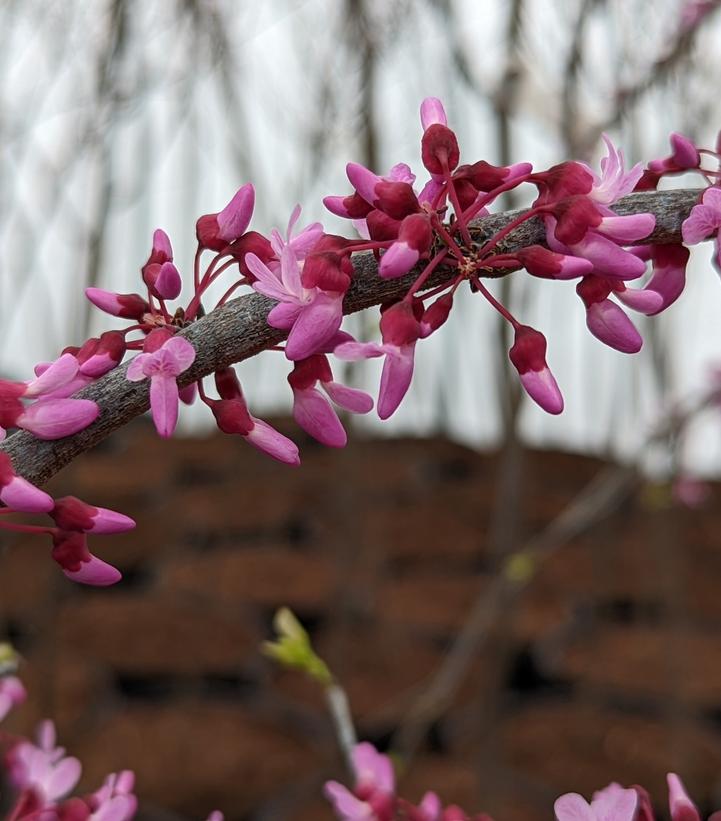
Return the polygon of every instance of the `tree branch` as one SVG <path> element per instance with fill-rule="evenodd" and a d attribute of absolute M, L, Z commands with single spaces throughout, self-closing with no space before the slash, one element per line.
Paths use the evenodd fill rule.
<path fill-rule="evenodd" d="M 97 402 L 101 414 L 93 424 L 76 435 L 53 441 L 41 440 L 24 431 L 17 432 L 0 445 L 0 449 L 11 456 L 17 473 L 35 484 L 43 484 L 75 458 L 149 408 L 148 382 L 132 383 L 125 378 L 127 367 L 125 363 L 76 395 Z M 194 345 L 197 352 L 195 362 L 178 380 L 181 387 L 228 365 L 245 360 L 280 342 L 286 334 L 267 325 L 266 316 L 275 302 L 257 293 L 234 300 L 197 321 L 180 333 Z M 698 198 L 699 190 L 632 193 L 620 200 L 613 209 L 620 215 L 649 212 L 656 216 L 656 227 L 652 235 L 642 242 L 672 243 L 681 241 L 681 225 Z M 395 280 L 384 280 L 377 276 L 377 265 L 371 253 L 362 253 L 354 259 L 355 277 L 344 303 L 344 313 L 350 314 L 403 296 L 419 271 Z M 505 253 L 545 241 L 542 223 L 535 218 L 518 227 L 499 244 L 499 250 Z M 514 211 L 484 217 L 473 224 L 472 237 L 481 244 L 522 212 Z M 451 279 L 456 269 L 442 266 L 428 281 L 425 287 L 433 287 Z M 510 272 L 496 271 L 493 276 L 502 276 Z"/>

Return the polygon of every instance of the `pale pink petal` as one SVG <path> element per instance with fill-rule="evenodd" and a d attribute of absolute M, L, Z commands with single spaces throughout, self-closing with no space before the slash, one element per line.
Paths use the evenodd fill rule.
<path fill-rule="evenodd" d="M 320 291 L 313 301 L 302 309 L 289 334 L 285 350 L 286 357 L 291 360 L 297 360 L 307 358 L 322 348 L 325 343 L 337 332 L 343 319 L 342 304 L 342 294 L 332 295 Z"/>
<path fill-rule="evenodd" d="M 336 413 L 328 400 L 315 387 L 303 390 L 294 390 L 293 416 L 298 425 L 316 440 L 329 447 L 344 447 L 347 441 L 346 433 Z"/>
<path fill-rule="evenodd" d="M 638 793 L 633 789 L 625 789 L 617 784 L 613 784 L 595 794 L 591 803 L 591 807 L 598 821 L 634 821 L 639 800 Z"/>
<path fill-rule="evenodd" d="M 95 556 L 91 555 L 90 561 L 82 563 L 80 568 L 75 571 L 70 571 L 63 568 L 63 573 L 70 579 L 76 582 L 93 586 L 108 586 L 117 583 L 122 578 L 122 574 L 114 567 Z"/>
<path fill-rule="evenodd" d="M 377 409 L 379 418 L 386 420 L 395 412 L 407 392 L 413 375 L 415 341 L 414 343 L 397 348 L 395 352 L 389 353 L 386 357 L 381 377 Z"/>
<path fill-rule="evenodd" d="M 539 371 L 531 370 L 519 374 L 522 385 L 530 397 L 542 408 L 550 414 L 559 414 L 563 411 L 564 403 L 562 395 L 556 381 L 549 368 L 547 367 Z"/>
<path fill-rule="evenodd" d="M 51 496 L 33 485 L 22 477 L 16 476 L 0 489 L 0 500 L 8 507 L 20 512 L 31 513 L 46 513 L 53 509 L 54 502 Z"/>
<path fill-rule="evenodd" d="M 662 303 L 660 308 L 655 313 L 665 309 L 675 302 L 684 290 L 686 282 L 686 270 L 685 265 L 658 265 L 654 268 L 654 272 L 646 287 L 648 290 L 652 290 L 658 293 L 661 297 Z"/>
<path fill-rule="evenodd" d="M 129 364 L 126 373 L 126 379 L 132 382 L 136 382 L 145 379 L 148 375 L 145 371 L 145 366 L 152 361 L 152 354 L 146 353 L 140 353 L 133 358 Z"/>
<path fill-rule="evenodd" d="M 317 244 L 324 232 L 322 224 L 317 222 L 305 227 L 296 237 L 292 238 L 288 244 L 295 256 L 299 260 L 303 260 Z"/>
<path fill-rule="evenodd" d="M 48 778 L 41 785 L 46 798 L 51 802 L 61 798 L 68 794 L 78 782 L 81 772 L 81 765 L 79 759 L 72 757 L 68 757 L 61 760 L 52 770 Z"/>
<path fill-rule="evenodd" d="M 597 821 L 596 817 L 589 804 L 581 795 L 574 793 L 568 793 L 558 798 L 554 804 L 554 810 L 557 821 Z"/>
<path fill-rule="evenodd" d="M 88 300 L 94 305 L 105 312 L 115 316 L 123 309 L 116 293 L 103 289 L 94 287 L 90 287 L 85 289 L 85 294 Z"/>
<path fill-rule="evenodd" d="M 661 294 L 649 287 L 641 289 L 626 288 L 624 291 L 613 292 L 617 299 L 625 305 L 643 314 L 652 315 L 661 310 L 664 306 L 664 300 Z"/>
<path fill-rule="evenodd" d="M 643 341 L 635 326 L 621 308 L 607 299 L 593 304 L 587 311 L 587 326 L 592 334 L 609 346 L 624 353 L 636 353 L 641 349 Z"/>
<path fill-rule="evenodd" d="M 163 350 L 168 352 L 172 356 L 176 370 L 175 375 L 178 376 L 188 369 L 195 359 L 196 353 L 192 344 L 184 338 L 179 336 L 174 336 L 166 341 L 162 347 Z"/>
<path fill-rule="evenodd" d="M 65 353 L 53 362 L 34 380 L 29 382 L 24 397 L 32 398 L 56 391 L 74 378 L 79 368 L 79 362 L 72 353 Z"/>
<path fill-rule="evenodd" d="M 426 184 L 418 196 L 419 204 L 427 203 L 431 204 L 435 203 L 438 196 L 444 186 L 443 182 L 431 178 Z"/>
<path fill-rule="evenodd" d="M 161 437 L 167 438 L 171 436 L 175 429 L 178 417 L 179 393 L 175 378 L 160 374 L 152 376 L 150 390 L 150 397 L 151 413 L 156 430 Z"/>
<path fill-rule="evenodd" d="M 221 239 L 229 243 L 240 237 L 246 230 L 251 219 L 254 207 L 255 193 L 253 185 L 249 183 L 240 188 L 225 208 L 217 214 L 218 234 Z"/>
<path fill-rule="evenodd" d="M 96 508 L 97 512 L 93 517 L 93 524 L 88 531 L 97 534 L 111 534 L 123 532 L 133 529 L 136 525 L 135 521 L 131 518 L 121 513 L 105 508 Z"/>
<path fill-rule="evenodd" d="M 696 244 L 706 239 L 714 234 L 718 230 L 721 225 L 721 214 L 716 210 L 705 204 L 694 206 L 689 216 L 682 224 L 682 235 L 683 241 L 687 244 Z"/>
<path fill-rule="evenodd" d="M 326 382 L 321 385 L 334 403 L 346 410 L 351 412 L 364 414 L 369 412 L 373 409 L 374 401 L 372 397 L 363 391 L 334 382 Z"/>
<path fill-rule="evenodd" d="M 366 802 L 362 801 L 352 794 L 346 787 L 335 781 L 328 781 L 324 787 L 324 794 L 332 804 L 337 817 L 341 821 L 376 821 L 377 817 L 371 806 Z"/>
<path fill-rule="evenodd" d="M 434 124 L 439 124 L 447 126 L 447 119 L 444 107 L 440 99 L 433 97 L 429 97 L 422 100 L 420 111 L 421 123 L 424 131 Z"/>
<path fill-rule="evenodd" d="M 681 780 L 675 773 L 668 773 L 667 779 L 669 794 L 669 804 L 672 821 L 700 821 L 700 817 L 697 809 L 689 797 Z"/>
<path fill-rule="evenodd" d="M 378 271 L 381 277 L 388 279 L 397 278 L 409 272 L 418 261 L 420 257 L 419 252 L 409 246 L 406 242 L 400 241 L 396 241 L 383 253 Z"/>
<path fill-rule="evenodd" d="M 393 767 L 389 757 L 378 752 L 373 745 L 367 742 L 362 742 L 355 745 L 352 754 L 352 759 L 356 780 L 356 787 L 364 786 L 388 794 L 393 794 L 395 787 L 395 781 Z"/>
<path fill-rule="evenodd" d="M 595 274 L 626 280 L 641 277 L 646 269 L 645 263 L 636 256 L 626 251 L 609 239 L 593 231 L 589 231 L 582 242 L 572 246 L 574 254 L 583 257 L 593 262 Z"/>
<path fill-rule="evenodd" d="M 412 171 L 409 165 L 405 163 L 398 163 L 391 168 L 385 178 L 390 181 L 401 182 L 405 182 L 412 186 L 417 177 Z"/>
<path fill-rule="evenodd" d="M 350 218 L 350 214 L 347 209 L 344 203 L 348 197 L 346 196 L 327 196 L 323 198 L 323 203 L 328 210 L 335 215 L 344 218 Z"/>
<path fill-rule="evenodd" d="M 291 248 L 286 245 L 283 249 L 280 259 L 281 267 L 281 280 L 286 293 L 299 299 L 303 293 L 304 289 L 301 282 L 301 272 L 299 263 Z"/>
<path fill-rule="evenodd" d="M 256 279 L 252 284 L 253 289 L 271 298 L 282 302 L 288 299 L 288 294 L 277 276 L 253 253 L 248 253 L 245 258 L 246 265 Z"/>
<path fill-rule="evenodd" d="M 360 164 L 350 162 L 346 166 L 346 171 L 348 179 L 356 190 L 365 201 L 372 205 L 376 201 L 375 187 L 382 181 L 381 178 Z"/>
<path fill-rule="evenodd" d="M 279 329 L 289 329 L 297 319 L 302 307 L 300 304 L 287 302 L 279 302 L 268 314 L 267 321 L 270 326 Z"/>
<path fill-rule="evenodd" d="M 602 218 L 600 225 L 594 229 L 618 242 L 629 242 L 642 239 L 648 236 L 654 229 L 656 222 L 655 215 L 642 213 L 633 215 L 606 217 Z"/>
<path fill-rule="evenodd" d="M 82 399 L 50 399 L 46 398 L 37 401 L 33 404 L 27 407 L 17 420 L 17 426 L 29 431 L 39 438 L 49 440 L 53 440 L 74 434 L 90 425 L 97 417 L 99 413 L 99 407 L 94 401 Z"/>
<path fill-rule="evenodd" d="M 385 346 L 372 342 L 365 343 L 353 342 L 344 342 L 336 347 L 332 353 L 340 359 L 346 361 L 358 361 L 383 356 L 386 352 Z"/>
<path fill-rule="evenodd" d="M 298 449 L 294 442 L 281 434 L 267 423 L 252 416 L 254 427 L 245 437 L 250 444 L 279 461 L 289 465 L 296 466 L 300 464 Z"/>

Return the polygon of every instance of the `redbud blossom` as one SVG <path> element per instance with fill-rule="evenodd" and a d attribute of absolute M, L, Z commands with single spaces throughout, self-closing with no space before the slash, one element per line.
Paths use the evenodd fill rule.
<path fill-rule="evenodd" d="M 146 299 L 136 293 L 120 294 L 99 288 L 90 287 L 85 290 L 85 294 L 89 301 L 97 307 L 110 315 L 140 321 L 144 315 L 151 310 Z"/>
<path fill-rule="evenodd" d="M 22 683 L 17 677 L 11 675 L 0 677 L 0 721 L 2 721 L 13 708 L 23 703 L 28 695 Z"/>
<path fill-rule="evenodd" d="M 94 586 L 107 586 L 117 583 L 122 577 L 121 573 L 115 568 L 89 552 L 86 534 L 78 530 L 69 530 L 55 529 L 52 534 L 53 544 L 51 556 L 61 567 L 65 575 L 70 579 L 77 582 Z"/>
<path fill-rule="evenodd" d="M 177 381 L 177 377 L 189 368 L 195 358 L 195 351 L 192 345 L 182 337 L 176 336 L 164 340 L 156 349 L 154 339 L 164 338 L 155 330 L 146 339 L 143 352 L 135 357 L 129 365 L 126 376 L 128 380 L 134 382 L 150 378 L 150 401 L 152 417 L 158 434 L 166 438 L 172 435 L 177 424 L 179 396 Z"/>
<path fill-rule="evenodd" d="M 254 207 L 255 192 L 252 184 L 248 183 L 240 188 L 225 208 L 218 213 L 203 215 L 196 222 L 196 234 L 200 247 L 223 252 L 227 246 L 242 236 L 250 222 Z"/>
<path fill-rule="evenodd" d="M 67 496 L 56 500 L 50 514 L 57 526 L 62 530 L 85 532 L 96 534 L 110 534 L 124 532 L 135 527 L 134 520 L 123 514 L 104 508 L 95 507 L 84 502 L 77 497 Z"/>
<path fill-rule="evenodd" d="M 10 457 L 5 452 L 0 452 L 0 502 L 18 512 L 33 513 L 46 513 L 53 509 L 54 503 L 52 497 L 23 478 L 15 474 Z"/>
<path fill-rule="evenodd" d="M 635 821 L 639 798 L 638 793 L 633 789 L 624 789 L 617 784 L 613 784 L 595 794 L 590 804 L 580 795 L 576 793 L 568 793 L 557 799 L 554 805 L 554 810 L 557 821 Z"/>
<path fill-rule="evenodd" d="M 591 275 L 583 278 L 576 287 L 576 291 L 583 301 L 586 308 L 586 320 L 589 331 L 605 344 L 623 353 L 636 353 L 642 348 L 643 340 L 632 322 L 620 307 L 607 298 L 612 290 L 612 285 L 608 280 Z"/>
<path fill-rule="evenodd" d="M 562 396 L 555 379 L 547 365 L 545 359 L 547 344 L 545 337 L 539 332 L 528 326 L 520 325 L 515 328 L 515 341 L 509 352 L 509 358 L 519 374 L 522 385 L 531 398 L 545 410 L 550 413 L 557 414 L 562 412 L 564 405 Z"/>
<path fill-rule="evenodd" d="M 396 278 L 405 274 L 422 258 L 427 257 L 433 240 L 433 234 L 428 217 L 424 214 L 410 214 L 401 222 L 397 240 L 383 253 L 379 267 L 379 275 L 387 279 Z"/>
<path fill-rule="evenodd" d="M 326 397 L 316 387 L 318 383 L 334 403 L 353 413 L 368 413 L 373 407 L 373 400 L 368 394 L 333 381 L 333 376 L 327 358 L 319 354 L 297 362 L 288 377 L 294 395 L 293 416 L 298 425 L 321 443 L 331 447 L 344 447 L 347 441 L 346 433 L 334 409 Z"/>

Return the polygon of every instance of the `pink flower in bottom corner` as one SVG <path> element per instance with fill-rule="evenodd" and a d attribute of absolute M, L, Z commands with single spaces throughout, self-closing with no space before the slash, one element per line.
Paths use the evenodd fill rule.
<path fill-rule="evenodd" d="M 73 581 L 93 586 L 109 586 L 118 582 L 122 578 L 122 574 L 116 568 L 90 553 L 87 544 L 87 538 L 84 532 L 71 530 L 62 530 L 58 528 L 54 530 L 52 534 L 53 542 L 52 557 L 60 566 L 67 577 Z"/>
<path fill-rule="evenodd" d="M 39 804 L 38 810 L 51 806 L 70 792 L 78 782 L 81 772 L 81 765 L 78 759 L 73 757 L 66 757 L 64 748 L 55 746 L 56 740 L 54 724 L 50 721 L 45 721 L 39 726 L 37 734 L 37 745 L 25 739 L 12 747 L 7 756 L 9 781 L 22 793 L 16 804 Z M 15 813 L 11 813 L 11 817 L 19 817 Z M 32 800 L 28 802 L 28 795 L 32 796 Z"/>
<path fill-rule="evenodd" d="M 113 773 L 106 777 L 102 787 L 85 800 L 92 811 L 89 817 L 89 821 L 128 821 L 132 819 L 137 809 L 137 799 L 133 792 L 135 777 L 132 771 L 126 770 L 117 774 Z"/>
<path fill-rule="evenodd" d="M 177 377 L 189 368 L 195 358 L 195 351 L 191 343 L 179 336 L 168 337 L 163 330 L 159 329 L 165 337 L 155 336 L 156 331 L 149 334 L 145 341 L 144 350 L 131 361 L 126 374 L 128 380 L 135 382 L 150 378 L 150 401 L 152 417 L 158 434 L 163 437 L 170 437 L 175 429 L 178 417 L 179 393 Z M 161 339 L 165 339 L 160 345 L 156 346 Z"/>
<path fill-rule="evenodd" d="M 352 755 L 355 783 L 353 792 L 335 780 L 325 783 L 324 792 L 332 804 L 337 817 L 343 821 L 391 821 L 394 815 L 396 801 L 395 796 L 395 782 L 392 764 L 388 757 L 381 754 L 368 742 L 361 742 L 354 747 Z"/>
<path fill-rule="evenodd" d="M 634 789 L 626 789 L 617 784 L 612 784 L 595 794 L 589 804 L 582 796 L 576 793 L 568 793 L 557 799 L 554 805 L 554 810 L 557 821 L 635 821 L 636 814 L 639 801 L 639 793 Z"/>

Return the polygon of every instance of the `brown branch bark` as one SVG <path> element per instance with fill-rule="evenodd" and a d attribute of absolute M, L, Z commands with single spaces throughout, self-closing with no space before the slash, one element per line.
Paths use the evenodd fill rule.
<path fill-rule="evenodd" d="M 17 432 L 0 445 L 0 449 L 11 456 L 17 473 L 36 484 L 44 483 L 75 458 L 148 409 L 149 403 L 147 382 L 131 383 L 125 379 L 126 365 L 122 365 L 76 395 L 93 400 L 100 406 L 100 415 L 93 424 L 76 435 L 55 441 L 41 440 L 24 431 Z M 205 316 L 181 332 L 194 345 L 197 355 L 192 367 L 179 378 L 179 385 L 186 385 L 222 367 L 248 359 L 282 340 L 286 333 L 267 326 L 266 317 L 274 301 L 256 293 L 238 298 Z M 613 209 L 619 214 L 650 212 L 656 216 L 656 229 L 645 242 L 672 243 L 681 240 L 681 225 L 699 196 L 697 189 L 633 194 L 623 198 Z M 377 266 L 371 253 L 364 253 L 355 260 L 355 277 L 344 304 L 344 313 L 351 314 L 402 296 L 413 281 L 414 274 L 394 280 L 382 280 L 377 275 Z M 534 218 L 510 233 L 500 245 L 506 252 L 543 241 L 543 229 L 539 220 Z M 482 243 L 521 213 L 514 211 L 485 217 L 474 224 L 472 234 L 475 242 Z M 449 280 L 454 274 L 454 268 L 440 268 L 426 284 L 429 288 Z"/>

